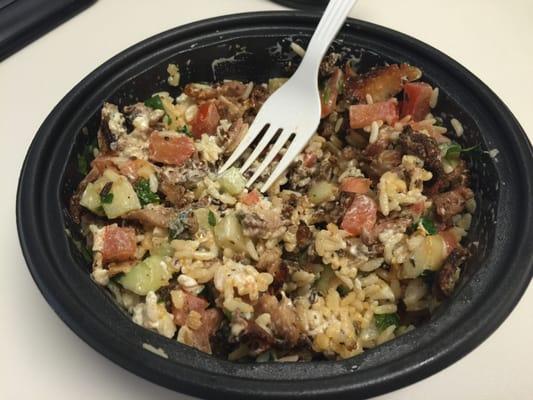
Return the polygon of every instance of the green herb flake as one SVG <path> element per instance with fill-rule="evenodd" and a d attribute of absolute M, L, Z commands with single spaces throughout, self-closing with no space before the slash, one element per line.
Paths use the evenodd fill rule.
<path fill-rule="evenodd" d="M 462 148 L 461 144 L 456 143 L 447 144 L 441 145 L 441 151 L 445 159 L 449 162 L 453 162 L 458 160 L 461 154 L 461 153 L 465 153 L 475 151 L 473 150 L 479 149 L 479 144 L 466 148 Z"/>
<path fill-rule="evenodd" d="M 380 332 L 392 325 L 398 326 L 400 321 L 398 314 L 394 313 L 390 313 L 392 314 L 378 314 L 374 315 L 375 324 L 377 328 Z"/>
<path fill-rule="evenodd" d="M 94 150 L 97 146 L 96 139 L 93 139 L 89 144 L 85 145 L 81 153 L 77 155 L 77 166 L 78 170 L 82 175 L 86 175 L 89 171 L 91 162 L 94 158 Z"/>
<path fill-rule="evenodd" d="M 134 185 L 134 189 L 137 195 L 142 206 L 153 203 L 160 203 L 160 198 L 158 194 L 151 191 L 150 184 L 148 179 L 141 179 Z"/>
<path fill-rule="evenodd" d="M 87 175 L 89 171 L 89 162 L 87 158 L 82 154 L 78 154 L 77 159 L 77 164 L 79 172 L 83 175 Z"/>
<path fill-rule="evenodd" d="M 177 132 L 186 134 L 187 136 L 191 137 L 192 135 L 192 134 L 189 129 L 187 125 L 183 125 L 182 127 L 178 128 L 177 127 Z"/>
<path fill-rule="evenodd" d="M 112 203 L 113 199 L 113 193 L 108 193 L 104 195 L 100 195 L 102 205 L 103 204 L 108 204 Z"/>
<path fill-rule="evenodd" d="M 216 226 L 217 222 L 215 214 L 210 210 L 209 209 L 208 217 L 208 221 L 209 225 L 213 227 Z"/>
<path fill-rule="evenodd" d="M 160 96 L 158 95 L 156 95 L 144 101 L 144 104 L 148 107 L 152 108 L 153 109 L 159 109 L 164 110 L 164 107 Z"/>
<path fill-rule="evenodd" d="M 100 193 L 100 199 L 102 204 L 108 204 L 112 203 L 113 199 L 113 193 L 111 193 L 112 185 L 114 184 L 111 182 L 109 182 L 105 184 Z"/>
<path fill-rule="evenodd" d="M 437 230 L 434 224 L 430 219 L 423 217 L 420 221 L 419 223 L 429 235 L 435 235 L 437 232 Z"/>
<path fill-rule="evenodd" d="M 463 153 L 475 151 L 480 149 L 480 144 L 476 144 L 476 145 L 466 148 L 462 149 L 461 152 Z"/>
<path fill-rule="evenodd" d="M 454 143 L 448 146 L 446 152 L 445 156 L 444 156 L 448 161 L 457 160 L 460 156 L 462 148 L 459 144 Z"/>

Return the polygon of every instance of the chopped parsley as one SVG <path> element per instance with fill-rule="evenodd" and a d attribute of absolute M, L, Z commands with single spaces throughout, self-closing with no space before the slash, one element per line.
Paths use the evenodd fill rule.
<path fill-rule="evenodd" d="M 390 314 L 378 314 L 374 315 L 375 324 L 378 330 L 381 331 L 385 330 L 387 328 L 392 325 L 398 326 L 400 319 L 397 313 L 392 313 Z"/>
<path fill-rule="evenodd" d="M 111 193 L 111 189 L 113 184 L 112 182 L 109 182 L 105 184 L 100 193 L 100 200 L 102 204 L 108 204 L 112 203 L 113 199 L 113 193 Z"/>
<path fill-rule="evenodd" d="M 208 217 L 208 221 L 209 225 L 213 227 L 216 226 L 217 222 L 215 214 L 210 210 L 209 209 Z"/>
<path fill-rule="evenodd" d="M 159 109 L 164 110 L 164 107 L 160 96 L 158 95 L 156 95 L 144 101 L 144 104 L 148 107 L 152 108 L 153 109 Z"/>
<path fill-rule="evenodd" d="M 87 175 L 87 174 L 89 171 L 89 162 L 87 158 L 82 154 L 78 154 L 77 157 L 77 163 L 79 172 L 83 175 Z"/>
<path fill-rule="evenodd" d="M 433 221 L 427 218 L 424 217 L 420 219 L 419 223 L 429 235 L 434 235 L 437 233 L 437 229 L 434 224 Z"/>
<path fill-rule="evenodd" d="M 96 147 L 96 138 L 93 141 L 86 145 L 84 147 L 81 153 L 77 155 L 77 166 L 78 170 L 82 175 L 86 175 L 89 171 L 90 167 L 90 163 L 94 156 L 94 150 Z"/>
<path fill-rule="evenodd" d="M 192 134 L 189 130 L 188 126 L 186 125 L 181 126 L 183 127 L 177 128 L 177 132 L 183 133 L 190 137 Z"/>
<path fill-rule="evenodd" d="M 148 179 L 140 179 L 134 186 L 135 191 L 137 195 L 142 206 L 152 203 L 160 203 L 160 198 L 158 194 L 151 191 L 150 184 Z"/>
<path fill-rule="evenodd" d="M 443 155 L 443 158 L 449 162 L 453 162 L 459 159 L 461 153 L 471 152 L 479 148 L 479 144 L 466 148 L 462 148 L 461 144 L 455 143 L 445 144 L 441 145 L 441 151 Z"/>

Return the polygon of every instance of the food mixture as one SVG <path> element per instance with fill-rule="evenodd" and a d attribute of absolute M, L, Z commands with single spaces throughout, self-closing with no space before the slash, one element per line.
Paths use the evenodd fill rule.
<path fill-rule="evenodd" d="M 452 140 L 464 131 L 458 120 L 444 121 L 431 113 L 438 101 L 438 89 L 421 81 L 422 72 L 412 65 L 394 64 L 359 72 L 353 62 L 344 62 L 333 52 L 324 59 L 320 71 L 322 119 L 317 132 L 289 169 L 265 194 L 258 191 L 261 181 L 247 189 L 244 184 L 260 163 L 260 159 L 242 176 L 236 166 L 217 176 L 217 171 L 244 136 L 263 102 L 287 80 L 278 77 L 266 83 L 226 81 L 209 84 L 187 83 L 177 98 L 160 92 L 145 101 L 123 107 L 104 103 L 96 143 L 78 155 L 78 166 L 84 177 L 71 199 L 70 214 L 80 226 L 91 255 L 93 281 L 108 288 L 135 323 L 178 342 L 216 356 L 241 361 L 301 361 L 349 358 L 415 328 L 453 291 L 468 253 L 461 243 L 468 230 L 476 204 L 469 183 L 468 169 L 460 154 L 468 151 Z M 169 65 L 169 84 L 178 88 L 180 75 L 177 65 Z"/>

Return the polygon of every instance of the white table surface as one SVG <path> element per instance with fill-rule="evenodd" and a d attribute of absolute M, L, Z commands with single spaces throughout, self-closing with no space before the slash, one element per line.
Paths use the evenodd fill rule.
<path fill-rule="evenodd" d="M 0 399 L 38 399 L 42 400 L 147 399 L 159 400 L 188 398 L 146 381 L 122 369 L 94 351 L 64 325 L 44 300 L 30 276 L 21 253 L 15 228 L 15 193 L 19 173 L 25 153 L 38 127 L 57 102 L 83 77 L 119 51 L 147 37 L 175 26 L 209 17 L 238 12 L 283 8 L 265 0 L 158 0 L 146 1 L 100 0 L 93 6 L 0 64 L 0 134 L 3 140 L 0 161 L 3 193 L 0 197 L 0 237 L 2 260 L 0 267 Z M 386 26 L 416 37 L 443 51 L 464 65 L 491 87 L 507 103 L 532 139 L 533 131 L 532 95 L 533 37 L 533 1 L 526 0 L 361 0 L 351 16 Z M 382 400 L 417 399 L 447 400 L 451 398 L 476 400 L 533 398 L 533 380 L 531 375 L 533 315 L 533 289 L 531 285 L 519 304 L 499 329 L 479 347 L 455 364 L 425 380 L 378 398 Z"/>

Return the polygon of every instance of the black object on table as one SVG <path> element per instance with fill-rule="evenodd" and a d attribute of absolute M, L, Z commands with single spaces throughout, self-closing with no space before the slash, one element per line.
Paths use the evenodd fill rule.
<path fill-rule="evenodd" d="M 0 0 L 0 61 L 17 51 L 83 10 L 97 0 Z"/>
<path fill-rule="evenodd" d="M 329 0 L 272 0 L 273 2 L 292 8 L 307 10 L 316 11 L 323 10 L 327 5 Z"/>

